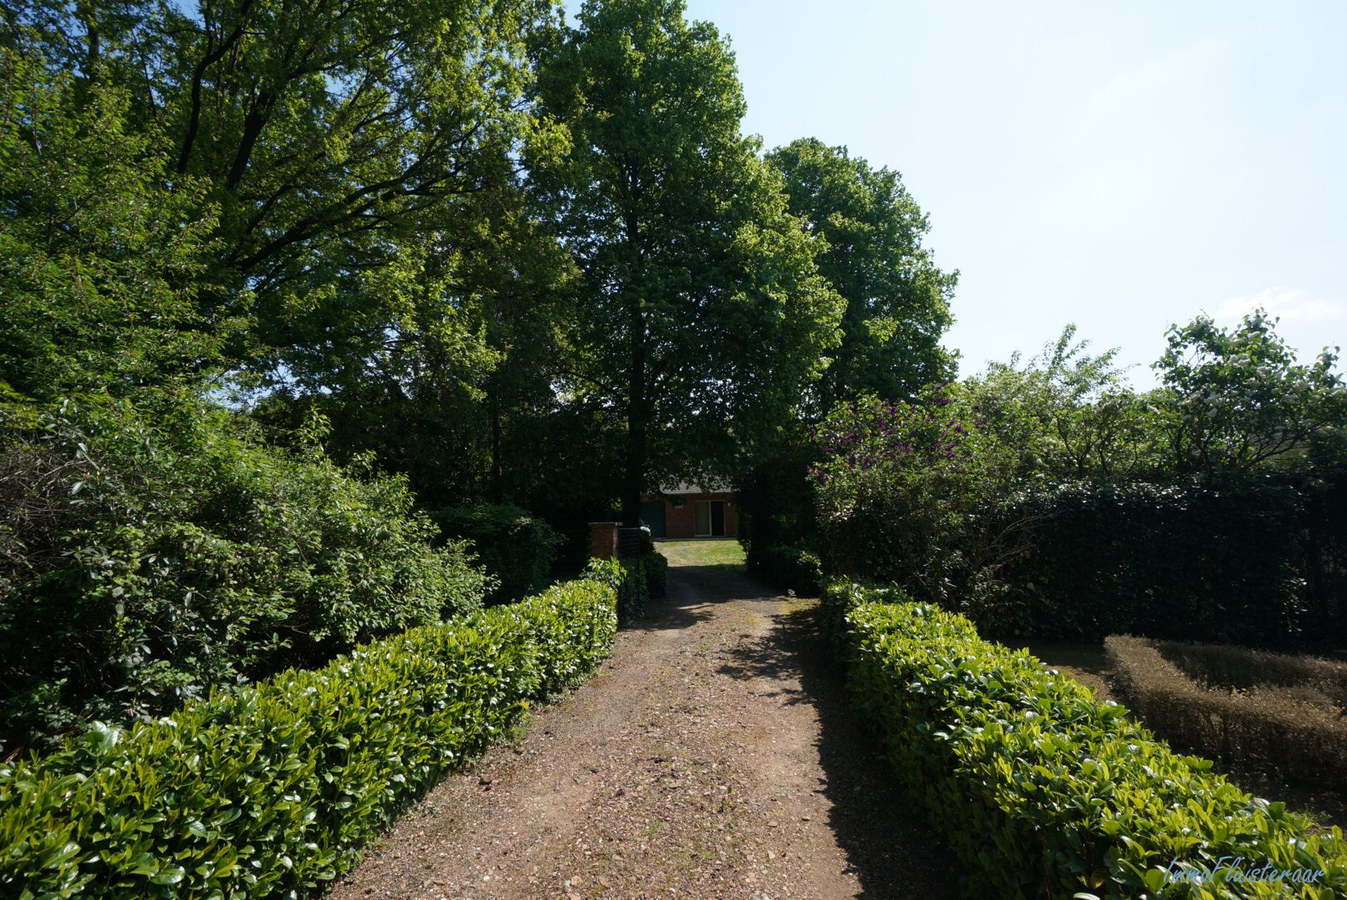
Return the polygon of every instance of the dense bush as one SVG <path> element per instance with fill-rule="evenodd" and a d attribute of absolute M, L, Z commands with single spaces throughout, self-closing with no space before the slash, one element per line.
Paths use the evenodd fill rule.
<path fill-rule="evenodd" d="M 649 589 L 645 574 L 645 567 L 640 557 L 625 559 L 620 564 L 624 574 L 618 593 L 618 618 L 620 627 L 627 627 L 642 617 L 649 598 Z"/>
<path fill-rule="evenodd" d="M 878 731 L 900 776 L 967 868 L 971 891 L 1003 898 L 1055 897 L 1165 898 L 1295 896 L 1328 899 L 1347 889 L 1347 846 L 1339 828 L 1320 834 L 1308 820 L 1286 812 L 1283 805 L 1254 799 L 1211 771 L 1208 761 L 1177 755 L 1126 717 L 1123 708 L 1099 701 L 1087 687 L 1047 670 L 1030 655 L 981 640 L 970 621 L 929 604 L 910 603 L 899 590 L 865 590 L 843 580 L 828 584 L 822 611 L 828 631 L 841 645 L 857 707 Z M 1315 886 L 1232 880 L 1219 885 L 1166 884 L 1166 871 L 1217 868 L 1241 857 L 1246 868 L 1310 869 L 1324 872 Z"/>
<path fill-rule="evenodd" d="M 445 536 L 468 540 L 479 561 L 499 583 L 488 597 L 488 602 L 509 602 L 541 590 L 548 584 L 552 564 L 560 538 L 547 523 L 514 505 L 483 505 L 443 510 L 430 515 Z"/>
<path fill-rule="evenodd" d="M 989 633 L 1099 640 L 1108 633 L 1129 632 L 1187 640 L 1226 641 L 1265 646 L 1318 646 L 1335 650 L 1347 645 L 1347 471 L 1330 453 L 1307 453 L 1298 463 L 1215 481 L 1160 473 L 1120 478 L 1099 473 L 1067 476 L 1065 463 L 1048 467 L 1042 437 L 1003 410 L 993 413 L 982 389 L 941 389 L 915 404 L 862 401 L 835 415 L 821 434 L 829 457 L 816 468 L 826 569 L 901 585 L 915 597 L 964 613 Z"/>
<path fill-rule="evenodd" d="M 1342 648 L 1347 642 L 1347 402 L 1331 351 L 1304 366 L 1273 332 L 1271 319 L 1257 312 L 1233 329 L 1220 329 L 1206 318 L 1169 332 L 1169 349 L 1156 366 L 1165 386 L 1142 396 L 1128 389 L 1113 361 L 1115 351 L 1089 357 L 1070 328 L 1029 365 L 992 365 L 985 374 L 954 385 L 934 386 L 912 401 L 863 398 L 837 407 L 818 432 L 820 460 L 814 469 L 825 570 L 898 584 L 919 599 L 963 612 L 989 633 L 1099 639 L 1112 632 L 1262 645 Z"/>
<path fill-rule="evenodd" d="M 1015 522 L 1005 528 L 987 512 L 1015 490 L 1018 475 L 1027 467 L 1014 441 L 1004 439 L 963 392 L 947 386 L 933 387 L 915 402 L 860 401 L 837 410 L 819 434 L 827 458 L 813 470 L 819 493 L 821 532 L 828 571 L 895 581 L 920 599 L 955 607 L 971 597 L 980 601 L 994 596 L 999 586 L 990 575 L 1024 549 Z"/>
<path fill-rule="evenodd" d="M 813 595 L 819 593 L 822 577 L 822 566 L 819 556 L 812 551 L 795 546 L 773 545 L 760 546 L 755 543 L 749 546 L 746 556 L 747 569 L 773 586 L 807 595 Z"/>
<path fill-rule="evenodd" d="M 1276 776 L 1281 782 L 1347 793 L 1347 665 L 1309 657 L 1262 653 L 1235 647 L 1158 642 L 1115 634 L 1104 642 L 1115 671 L 1115 688 L 1152 730 L 1182 749 L 1215 758 L 1227 769 Z"/>
<path fill-rule="evenodd" d="M 642 554 L 642 560 L 648 596 L 652 599 L 659 599 L 665 597 L 667 592 L 667 581 L 668 559 L 654 549 Z"/>
<path fill-rule="evenodd" d="M 607 655 L 616 626 L 613 567 L 600 565 L 585 580 L 560 585 L 518 604 L 494 607 L 367 645 L 319 670 L 291 671 L 235 692 L 216 692 L 160 721 L 137 724 L 127 731 L 99 725 L 57 753 L 0 769 L 0 892 L 7 896 L 73 897 L 288 896 L 310 893 L 354 865 L 362 848 L 445 772 L 457 768 L 517 722 L 529 703 L 578 679 Z"/>
<path fill-rule="evenodd" d="M 803 545 L 817 537 L 818 515 L 817 496 L 809 474 L 811 466 L 818 461 L 819 449 L 801 438 L 798 446 L 784 447 L 764 456 L 737 477 L 735 497 L 739 514 L 739 538 L 748 553 L 754 547 Z"/>
<path fill-rule="evenodd" d="M 1342 646 L 1347 618 L 1339 607 L 1346 583 L 1330 557 L 1347 536 L 1315 527 L 1310 520 L 1326 489 L 1305 479 L 1270 476 L 1220 488 L 1190 481 L 1165 484 L 1101 481 L 1062 482 L 1026 493 L 988 514 L 1007 527 L 1017 521 L 1025 538 L 1025 550 L 996 573 L 1005 584 L 996 613 L 978 621 L 1007 632 L 1098 640 L 1110 633 L 1128 632 L 1179 639 L 1290 646 L 1309 645 Z"/>
<path fill-rule="evenodd" d="M 43 417 L 10 415 L 0 435 L 0 495 L 4 500 L 0 562 L 0 740 L 26 746 L 93 717 L 124 725 L 133 716 L 160 715 L 207 690 L 296 666 L 317 664 L 360 642 L 478 607 L 488 582 L 458 542 L 432 549 L 433 525 L 415 513 L 403 482 L 337 467 L 321 454 L 316 433 L 305 434 L 293 453 L 267 447 L 237 415 L 195 400 L 165 400 L 144 409 L 125 402 L 90 402 Z"/>
<path fill-rule="evenodd" d="M 619 590 L 618 609 L 619 622 L 624 627 L 633 623 L 641 618 L 651 597 L 661 597 L 665 594 L 668 562 L 662 555 L 654 550 L 622 560 L 620 564 L 624 574 Z"/>

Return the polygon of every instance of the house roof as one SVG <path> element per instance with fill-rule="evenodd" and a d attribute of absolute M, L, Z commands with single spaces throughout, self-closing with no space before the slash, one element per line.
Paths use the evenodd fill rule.
<path fill-rule="evenodd" d="M 660 493 L 666 495 L 685 495 L 709 493 L 729 493 L 734 491 L 733 487 L 728 484 L 722 482 L 708 481 L 701 485 L 685 483 L 661 488 Z"/>

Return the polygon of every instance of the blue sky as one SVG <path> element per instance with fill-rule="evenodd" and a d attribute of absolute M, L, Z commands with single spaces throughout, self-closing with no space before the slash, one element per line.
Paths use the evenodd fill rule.
<path fill-rule="evenodd" d="M 1148 365 L 1162 352 L 1164 328 L 1204 311 L 1230 323 L 1260 301 L 1283 319 L 1280 330 L 1307 361 L 1323 347 L 1347 341 L 1347 2 L 1297 3 L 1172 2 L 1066 3 L 689 0 L 690 17 L 713 21 L 733 40 L 748 103 L 746 131 L 761 134 L 769 148 L 809 134 L 899 171 L 933 223 L 928 242 L 942 266 L 962 270 L 947 346 L 960 350 L 964 375 L 1020 349 L 1032 354 L 1073 320 L 1096 348 L 1119 346 L 1138 387 L 1155 383 Z"/>

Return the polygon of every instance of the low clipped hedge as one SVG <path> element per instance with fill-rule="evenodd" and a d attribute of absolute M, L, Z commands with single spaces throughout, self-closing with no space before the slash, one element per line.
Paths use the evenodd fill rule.
<path fill-rule="evenodd" d="M 982 640 L 969 620 L 926 604 L 909 603 L 901 592 L 836 581 L 827 584 L 821 610 L 825 631 L 844 655 L 854 700 L 881 737 L 890 760 L 966 868 L 970 895 L 1006 898 L 1052 897 L 1181 898 L 1293 896 L 1326 900 L 1347 893 L 1347 847 L 1339 827 L 1320 834 L 1309 820 L 1287 812 L 1283 804 L 1254 799 L 1211 770 L 1209 761 L 1178 755 L 1126 717 L 1122 707 L 1098 700 L 1086 687 L 1046 669 L 1029 654 Z M 1243 858 L 1245 872 L 1270 864 L 1277 869 L 1322 871 L 1315 884 L 1232 879 L 1232 860 Z M 1201 885 L 1166 877 L 1213 868 L 1218 880 Z"/>
<path fill-rule="evenodd" d="M 1284 655 L 1227 646 L 1161 642 L 1133 636 L 1116 635 L 1106 638 L 1105 647 L 1116 673 L 1115 685 L 1121 697 L 1151 729 L 1179 748 L 1213 757 L 1229 770 L 1273 775 L 1285 783 L 1347 795 L 1347 664 L 1312 657 Z"/>
<path fill-rule="evenodd" d="M 613 564 L 596 564 L 584 577 L 513 605 L 499 606 L 369 644 L 319 670 L 290 671 L 243 690 L 216 694 L 129 732 L 99 726 L 52 755 L 0 768 L 0 895 L 24 898 L 105 897 L 266 897 L 308 895 L 354 865 L 364 846 L 439 778 L 481 751 L 519 720 L 529 703 L 581 678 L 608 653 L 616 627 L 616 589 L 622 575 Z"/>

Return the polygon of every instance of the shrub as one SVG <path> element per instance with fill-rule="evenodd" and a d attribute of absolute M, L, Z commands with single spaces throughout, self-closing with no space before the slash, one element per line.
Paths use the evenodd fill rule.
<path fill-rule="evenodd" d="M 1218 759 L 1226 767 L 1240 771 L 1274 774 L 1285 783 L 1324 789 L 1347 790 L 1347 719 L 1342 718 L 1347 702 L 1347 664 L 1226 647 L 1164 643 L 1128 636 L 1110 636 L 1104 644 L 1116 670 L 1115 684 L 1120 693 L 1150 728 L 1179 747 Z"/>
<path fill-rule="evenodd" d="M 651 551 L 621 560 L 620 566 L 623 576 L 619 587 L 618 614 L 620 626 L 627 627 L 642 617 L 649 599 L 665 596 L 668 563 L 666 558 L 656 551 Z"/>
<path fill-rule="evenodd" d="M 1334 582 L 1329 554 L 1347 534 L 1330 535 L 1308 527 L 1307 516 L 1324 488 L 1289 478 L 1265 478 L 1218 489 L 1204 484 L 1080 481 L 1059 483 L 1029 492 L 990 514 L 1004 522 L 1025 522 L 1026 551 L 997 573 L 1007 586 L 1001 600 L 1007 632 L 1100 641 L 1106 634 L 1127 632 L 1178 639 L 1289 646 L 1333 641 L 1341 633 L 1342 616 L 1315 599 L 1317 594 L 1341 594 L 1341 581 Z"/>
<path fill-rule="evenodd" d="M 548 524 L 515 505 L 487 505 L 440 510 L 430 516 L 445 536 L 468 540 L 484 568 L 498 580 L 498 586 L 488 596 L 488 602 L 509 602 L 539 591 L 547 586 L 553 560 L 561 539 Z"/>
<path fill-rule="evenodd" d="M 607 654 L 616 628 L 614 567 L 600 565 L 587 579 L 558 586 L 518 604 L 474 612 L 452 622 L 426 626 L 364 646 L 319 670 L 291 671 L 233 693 L 216 692 L 160 721 L 137 724 L 128 731 L 99 725 L 57 753 L 0 769 L 0 894 L 29 897 L 293 896 L 312 892 L 355 864 L 362 848 L 444 773 L 457 768 L 515 723 L 529 704 L 588 673 Z"/>
<path fill-rule="evenodd" d="M 667 580 L 668 560 L 657 551 L 652 549 L 642 554 L 641 559 L 643 565 L 648 597 L 656 599 L 665 597 L 667 592 Z"/>
<path fill-rule="evenodd" d="M 1125 898 L 1162 895 L 1166 898 L 1284 896 L 1330 898 L 1347 889 L 1347 849 L 1340 828 L 1321 835 L 1310 821 L 1286 811 L 1283 804 L 1254 799 L 1211 771 L 1209 761 L 1177 755 L 1128 718 L 1118 705 L 1098 701 L 1088 688 L 1046 669 L 1032 656 L 981 640 L 970 620 L 931 605 L 906 602 L 901 591 L 867 589 L 837 580 L 826 587 L 822 616 L 843 647 L 854 700 L 881 736 L 889 756 L 913 797 L 919 800 L 967 868 L 971 889 L 982 895 L 1011 898 L 1079 896 Z M 1323 871 L 1316 886 L 1232 880 L 1220 885 L 1166 884 L 1166 871 L 1217 867 L 1241 856 L 1248 865 Z"/>
<path fill-rule="evenodd" d="M 234 684 L 294 666 L 319 664 L 358 643 L 479 607 L 488 581 L 458 542 L 433 549 L 434 526 L 416 512 L 402 480 L 375 476 L 366 468 L 343 469 L 330 462 L 318 447 L 319 432 L 309 430 L 292 453 L 265 445 L 246 419 L 196 400 L 166 398 L 151 406 L 93 400 L 34 420 L 12 416 L 0 422 L 0 530 L 6 550 L 0 556 L 0 740 L 25 745 L 65 731 L 86 719 L 125 722 L 128 717 L 160 715 L 216 686 Z"/>
<path fill-rule="evenodd" d="M 754 543 L 749 546 L 746 558 L 748 570 L 773 586 L 803 594 L 812 595 L 819 593 L 822 579 L 822 565 L 817 553 L 798 547 L 786 546 L 759 546 Z"/>
<path fill-rule="evenodd" d="M 623 575 L 622 581 L 618 591 L 618 619 L 620 627 L 626 627 L 641 619 L 650 596 L 650 584 L 647 572 L 646 556 L 642 555 L 621 560 L 620 565 Z"/>
<path fill-rule="evenodd" d="M 830 572 L 895 582 L 919 598 L 952 607 L 973 599 L 982 600 L 990 588 L 980 582 L 1023 550 L 1024 543 L 1015 522 L 1004 527 L 987 513 L 1013 491 L 1024 464 L 1015 441 L 1005 439 L 972 403 L 967 391 L 941 386 L 927 389 L 917 402 L 887 402 L 870 397 L 840 406 L 832 412 L 818 434 L 826 458 L 812 471 L 818 488 L 823 555 Z"/>

